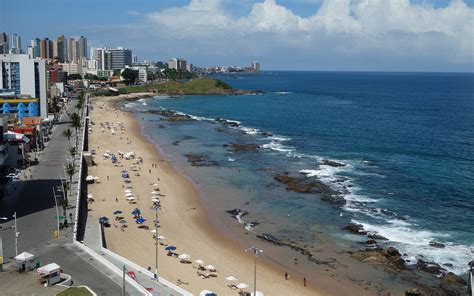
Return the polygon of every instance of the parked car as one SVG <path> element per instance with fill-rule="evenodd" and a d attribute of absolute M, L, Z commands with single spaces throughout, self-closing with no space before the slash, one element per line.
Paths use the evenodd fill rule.
<path fill-rule="evenodd" d="M 16 181 L 20 180 L 19 175 L 18 173 L 11 173 L 6 176 L 8 178 L 12 178 L 14 180 L 12 181 Z"/>

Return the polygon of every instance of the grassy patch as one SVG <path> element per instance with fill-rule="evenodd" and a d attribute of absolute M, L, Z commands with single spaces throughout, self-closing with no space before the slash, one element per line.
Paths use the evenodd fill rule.
<path fill-rule="evenodd" d="M 194 79 L 186 82 L 170 81 L 162 83 L 134 86 L 129 86 L 119 89 L 122 91 L 127 93 L 146 92 L 155 91 L 153 92 L 172 94 L 223 94 L 228 92 L 232 90 L 231 86 L 219 80 L 207 78 L 202 78 L 198 79 Z"/>
<path fill-rule="evenodd" d="M 55 295 L 57 296 L 92 296 L 92 294 L 84 287 L 71 287 L 61 292 L 57 294 Z"/>

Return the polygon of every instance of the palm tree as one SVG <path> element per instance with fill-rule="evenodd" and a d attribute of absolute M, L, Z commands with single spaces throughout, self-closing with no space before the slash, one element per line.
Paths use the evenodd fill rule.
<path fill-rule="evenodd" d="M 69 177 L 69 184 L 72 184 L 72 178 L 75 173 L 76 173 L 76 169 L 74 165 L 74 163 L 68 163 L 65 168 L 66 173 Z"/>
<path fill-rule="evenodd" d="M 70 124 L 75 130 L 76 146 L 75 144 L 76 148 L 78 144 L 78 130 L 81 126 L 81 121 L 79 115 L 76 113 L 74 113 L 70 115 Z"/>
<path fill-rule="evenodd" d="M 71 154 L 71 156 L 73 160 L 76 153 L 76 148 L 74 147 L 70 147 L 69 150 L 70 156 Z"/>
<path fill-rule="evenodd" d="M 69 142 L 72 135 L 72 131 L 69 129 L 63 131 L 63 136 L 67 138 Z"/>

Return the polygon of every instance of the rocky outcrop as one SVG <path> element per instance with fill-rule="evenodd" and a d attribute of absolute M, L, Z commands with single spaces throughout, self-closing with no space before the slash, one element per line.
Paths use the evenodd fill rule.
<path fill-rule="evenodd" d="M 234 152 L 255 152 L 258 150 L 259 146 L 258 144 L 248 143 L 231 143 L 230 146 Z"/>
<path fill-rule="evenodd" d="M 147 111 L 147 113 L 149 113 L 156 114 L 161 116 L 161 120 L 171 122 L 177 122 L 194 121 L 194 119 L 188 115 L 175 112 L 176 111 L 166 110 L 154 110 L 152 111 Z"/>
<path fill-rule="evenodd" d="M 405 291 L 405 296 L 425 296 L 425 294 L 421 292 L 418 288 L 412 288 Z"/>
<path fill-rule="evenodd" d="M 446 270 L 439 265 L 439 264 L 431 262 L 427 262 L 420 259 L 419 259 L 416 264 L 416 268 L 425 272 L 437 275 L 441 274 L 441 273 Z"/>
<path fill-rule="evenodd" d="M 443 244 L 435 241 L 431 241 L 430 243 L 429 241 L 429 245 L 435 248 L 443 248 L 446 246 Z"/>
<path fill-rule="evenodd" d="M 236 121 L 229 120 L 222 118 L 215 118 L 215 121 L 223 124 L 228 126 L 235 127 L 239 127 L 240 125 L 240 123 Z"/>
<path fill-rule="evenodd" d="M 342 228 L 354 234 L 363 235 L 367 234 L 367 232 L 363 230 L 363 226 L 359 224 L 357 224 L 351 223 L 347 225 Z"/>
<path fill-rule="evenodd" d="M 225 212 L 233 216 L 234 217 L 240 216 L 241 217 L 248 215 L 248 212 L 247 211 L 236 208 L 231 210 L 226 210 Z"/>
<path fill-rule="evenodd" d="M 351 256 L 363 262 L 367 262 L 379 264 L 390 268 L 398 272 L 406 269 L 405 262 L 398 250 L 392 247 L 385 249 L 381 248 L 371 249 L 364 249 L 359 251 L 351 252 Z"/>
<path fill-rule="evenodd" d="M 441 281 L 446 284 L 450 285 L 461 286 L 466 286 L 467 284 L 467 282 L 462 278 L 455 274 L 451 272 L 448 272 L 441 277 Z"/>
<path fill-rule="evenodd" d="M 341 163 L 327 159 L 325 159 L 322 161 L 322 165 L 325 165 L 333 167 L 343 167 L 347 165 L 343 163 Z"/>
<path fill-rule="evenodd" d="M 218 162 L 217 161 L 209 160 L 207 157 L 207 156 L 199 154 L 194 154 L 190 153 L 192 154 L 186 154 L 185 156 L 187 159 L 189 163 L 191 163 L 192 166 L 199 167 L 218 166 Z"/>

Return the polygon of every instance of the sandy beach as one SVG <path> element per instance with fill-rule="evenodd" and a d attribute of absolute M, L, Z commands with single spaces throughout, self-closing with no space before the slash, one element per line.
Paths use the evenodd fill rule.
<path fill-rule="evenodd" d="M 185 289 L 197 295 L 201 290 L 208 289 L 220 295 L 238 295 L 238 290 L 232 290 L 226 277 L 233 276 L 239 279 L 232 284 L 246 283 L 250 286 L 244 291 L 253 292 L 253 254 L 246 253 L 242 247 L 234 241 L 218 233 L 210 222 L 208 215 L 199 198 L 199 194 L 192 181 L 178 172 L 165 158 L 152 142 L 140 133 L 140 128 L 133 114 L 118 110 L 114 104 L 132 95 L 118 97 L 92 97 L 91 102 L 93 108 L 91 112 L 92 128 L 89 145 L 90 149 L 96 149 L 94 160 L 98 165 L 89 167 L 88 175 L 99 176 L 99 183 L 89 185 L 89 191 L 95 199 L 89 206 L 90 211 L 88 223 L 94 223 L 100 216 L 108 216 L 111 220 L 111 227 L 106 229 L 106 237 L 108 248 L 146 268 L 155 269 L 155 249 L 153 235 L 150 230 L 154 228 L 153 223 L 155 214 L 152 208 L 151 193 L 154 189 L 153 183 L 158 184 L 162 209 L 159 214 L 160 227 L 157 234 L 164 236 L 163 244 L 177 246 L 176 253 L 190 255 L 191 264 L 185 264 L 175 257 L 167 256 L 164 245 L 160 245 L 158 271 L 159 275 L 172 282 L 179 284 Z M 286 281 L 284 275 L 286 270 L 276 262 L 267 259 L 264 253 L 258 260 L 257 266 L 258 272 L 257 290 L 269 295 L 359 295 L 376 294 L 365 286 L 356 284 L 348 277 L 328 275 L 307 278 L 307 286 L 303 286 L 303 275 L 289 271 L 290 278 Z M 204 265 L 213 264 L 218 272 L 201 272 L 217 275 L 206 279 L 200 278 L 195 262 L 198 259 L 204 260 Z M 114 165 L 110 158 L 103 159 L 102 155 L 107 151 L 114 153 L 118 151 L 135 153 L 135 159 L 128 160 L 118 157 L 118 162 Z M 125 187 L 121 174 L 122 169 L 130 173 L 130 189 L 136 199 L 134 204 L 129 203 L 124 196 Z M 134 208 L 139 208 L 150 229 L 139 229 L 131 213 Z M 123 229 L 112 213 L 117 210 L 122 211 L 128 227 Z M 131 170 L 137 157 L 142 157 L 143 163 L 137 166 L 137 171 Z M 101 129 L 101 123 L 105 126 L 106 122 L 114 126 L 114 134 L 107 128 Z M 264 249 L 269 247 L 268 243 L 255 241 L 256 246 Z M 358 270 L 351 267 L 349 270 L 356 273 Z M 362 272 L 371 268 L 365 265 Z M 134 94 L 139 97 L 147 94 Z"/>

